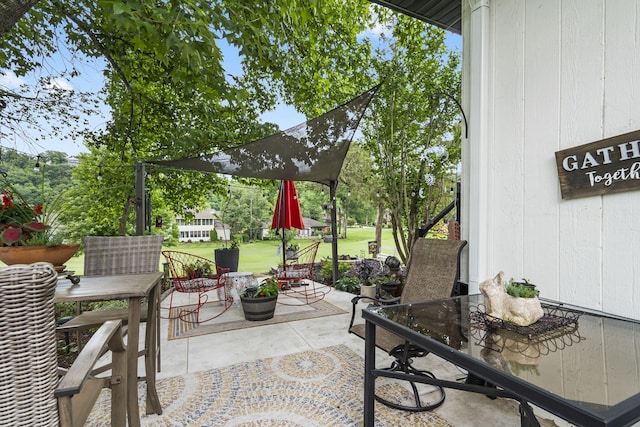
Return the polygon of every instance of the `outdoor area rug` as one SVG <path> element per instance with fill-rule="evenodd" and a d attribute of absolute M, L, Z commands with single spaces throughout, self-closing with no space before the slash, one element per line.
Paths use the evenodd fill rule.
<path fill-rule="evenodd" d="M 187 322 L 177 319 L 178 310 L 186 308 L 172 308 L 170 318 L 168 336 L 169 340 L 184 338 L 233 330 L 286 322 L 322 317 L 346 313 L 346 311 L 324 300 L 318 301 L 312 304 L 301 305 L 305 300 L 285 295 L 279 295 L 274 317 L 268 320 L 260 321 L 245 321 L 242 307 L 234 305 L 217 318 L 199 324 L 195 322 L 195 315 L 187 315 Z M 206 305 L 201 308 L 200 319 L 206 319 L 215 315 L 219 307 Z M 289 305 L 281 304 L 280 301 L 293 304 Z"/>
<path fill-rule="evenodd" d="M 182 376 L 163 379 L 157 382 L 158 395 L 163 406 L 163 415 L 141 415 L 142 426 L 196 426 L 200 427 L 221 426 L 247 427 L 268 426 L 310 427 L 341 426 L 363 426 L 363 359 L 344 345 L 340 345 L 317 350 L 311 350 L 284 356 L 257 360 L 224 368 L 187 374 Z M 434 412 L 416 413 L 394 410 L 380 404 L 375 404 L 376 427 L 413 426 L 447 427 L 452 425 Z M 109 423 L 109 391 L 103 391 L 86 425 L 103 427 Z M 144 414 L 145 386 L 140 382 L 140 414 Z"/>

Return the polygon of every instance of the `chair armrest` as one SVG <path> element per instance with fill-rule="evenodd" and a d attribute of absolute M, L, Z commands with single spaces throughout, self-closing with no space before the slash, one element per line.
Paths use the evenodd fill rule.
<path fill-rule="evenodd" d="M 352 312 L 348 330 L 350 332 L 353 326 L 355 318 L 356 311 L 357 309 L 356 307 L 358 303 L 361 299 L 367 299 L 375 302 L 379 302 L 380 300 L 376 298 L 372 298 L 367 296 L 356 296 L 351 300 L 352 306 Z"/>
<path fill-rule="evenodd" d="M 356 296 L 351 300 L 352 306 L 352 312 L 348 330 L 349 332 L 353 326 L 355 318 L 356 311 L 356 307 L 358 303 L 361 299 L 365 299 L 384 305 L 392 305 L 400 303 L 400 297 L 387 298 L 387 299 L 374 298 L 367 296 Z"/>
<path fill-rule="evenodd" d="M 122 338 L 122 320 L 111 320 L 104 323 L 92 337 L 64 376 L 53 394 L 57 397 L 66 396 L 77 394 L 80 392 L 84 383 L 91 374 L 92 370 L 96 363 L 107 347 L 114 352 L 126 352 L 126 347 Z"/>

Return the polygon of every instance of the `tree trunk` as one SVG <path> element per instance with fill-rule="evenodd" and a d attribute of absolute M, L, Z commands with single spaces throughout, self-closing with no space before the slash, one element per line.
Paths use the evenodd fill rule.
<path fill-rule="evenodd" d="M 383 203 L 380 200 L 378 203 L 378 209 L 375 228 L 375 239 L 378 249 L 378 254 L 381 249 L 381 245 L 382 227 L 384 223 L 384 210 L 385 208 Z"/>
<path fill-rule="evenodd" d="M 131 197 L 126 200 L 123 211 L 123 214 L 120 219 L 119 226 L 118 235 L 122 236 L 126 235 L 126 226 L 128 221 L 130 210 L 132 205 L 135 205 L 136 201 L 136 197 Z"/>
<path fill-rule="evenodd" d="M 10 30 L 22 16 L 38 2 L 38 0 L 4 0 L 0 2 L 0 37 Z"/>

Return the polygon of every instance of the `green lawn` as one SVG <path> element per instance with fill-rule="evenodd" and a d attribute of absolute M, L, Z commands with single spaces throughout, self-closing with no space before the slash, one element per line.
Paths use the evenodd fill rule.
<path fill-rule="evenodd" d="M 240 249 L 239 270 L 257 273 L 266 273 L 274 266 L 281 262 L 281 255 L 277 255 L 277 249 L 280 243 L 279 241 L 272 240 L 241 244 Z M 349 228 L 347 232 L 347 239 L 338 239 L 338 255 L 368 256 L 368 241 L 374 240 L 375 232 L 374 228 Z M 224 247 L 222 243 L 187 243 L 164 249 L 178 250 L 201 256 L 210 259 L 214 259 L 214 248 Z M 395 250 L 391 229 L 384 229 L 382 237 L 381 253 L 394 254 Z M 72 270 L 81 275 L 83 271 L 84 255 L 71 258 L 67 264 L 67 270 Z M 331 256 L 331 244 L 322 242 L 320 245 L 316 259 Z M 302 239 L 297 241 L 302 247 L 311 242 L 311 240 Z M 165 259 L 161 257 L 161 264 Z"/>

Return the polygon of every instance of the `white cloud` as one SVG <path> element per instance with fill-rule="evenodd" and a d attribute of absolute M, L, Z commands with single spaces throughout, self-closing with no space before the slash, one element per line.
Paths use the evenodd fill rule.
<path fill-rule="evenodd" d="M 13 89 L 17 88 L 21 85 L 27 83 L 24 79 L 17 77 L 11 70 L 0 75 L 0 86 L 4 87 L 8 89 Z"/>
<path fill-rule="evenodd" d="M 383 36 L 390 37 L 392 33 L 390 28 L 389 27 L 378 22 L 376 22 L 374 26 L 368 29 L 364 32 L 361 34 L 365 35 L 369 35 L 377 37 Z"/>
<path fill-rule="evenodd" d="M 74 91 L 72 86 L 66 79 L 58 78 L 54 78 L 43 84 L 44 89 L 49 90 Z"/>

